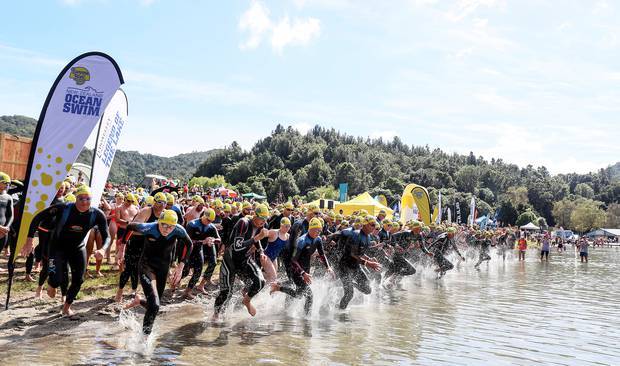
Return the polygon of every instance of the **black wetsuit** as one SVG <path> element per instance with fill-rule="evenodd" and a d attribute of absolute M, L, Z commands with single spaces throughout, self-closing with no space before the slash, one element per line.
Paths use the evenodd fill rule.
<path fill-rule="evenodd" d="M 484 238 L 482 239 L 477 240 L 477 244 L 479 245 L 479 257 L 478 262 L 473 266 L 476 268 L 484 261 L 489 261 L 491 258 L 489 254 L 491 244 L 491 240 L 489 239 Z"/>
<path fill-rule="evenodd" d="M 2 192 L 0 195 L 0 226 L 4 226 L 9 228 L 9 232 L 12 224 L 14 218 L 13 205 L 13 200 L 11 195 L 6 192 Z M 0 238 L 0 252 L 2 251 L 8 242 L 9 236 L 8 232 Z"/>
<path fill-rule="evenodd" d="M 304 234 L 308 232 L 309 224 L 309 220 L 305 218 L 296 221 L 292 226 L 289 233 L 289 239 L 287 244 L 280 254 L 283 260 L 283 264 L 286 270 L 287 276 L 289 280 L 293 281 L 293 275 L 290 271 L 292 257 L 297 243 L 297 239 Z"/>
<path fill-rule="evenodd" d="M 244 291 L 250 298 L 256 295 L 265 286 L 265 281 L 260 268 L 250 250 L 253 246 L 256 250 L 255 254 L 259 254 L 263 252 L 262 240 L 266 246 L 268 238 L 266 237 L 260 241 L 255 241 L 254 237 L 263 227 L 256 228 L 250 219 L 246 218 L 242 218 L 234 225 L 231 235 L 231 242 L 226 248 L 222 264 L 220 268 L 220 291 L 215 301 L 215 314 L 220 313 L 225 307 L 231 296 L 231 291 L 237 274 L 246 285 Z"/>
<path fill-rule="evenodd" d="M 427 254 L 430 253 L 424 244 L 421 236 L 410 231 L 404 231 L 392 235 L 390 239 L 394 248 L 394 252 L 392 258 L 391 263 L 385 276 L 397 275 L 400 276 L 407 276 L 415 274 L 416 270 L 410 261 L 405 257 L 414 251 L 409 248 L 414 244 L 419 245 L 423 252 Z"/>
<path fill-rule="evenodd" d="M 272 218 L 269 222 L 268 226 L 270 230 L 273 229 L 279 229 L 281 225 L 281 219 L 285 217 L 283 213 Z"/>
<path fill-rule="evenodd" d="M 71 283 L 67 291 L 66 303 L 71 304 L 74 300 L 81 287 L 86 270 L 87 263 L 84 239 L 92 228 L 96 226 L 101 234 L 103 242 L 103 251 L 110 245 L 110 237 L 106 218 L 102 211 L 97 208 L 90 208 L 84 212 L 79 212 L 73 203 L 66 204 L 62 203 L 47 208 L 36 215 L 32 220 L 27 237 L 32 238 L 42 221 L 55 220 L 56 224 L 49 241 L 48 284 L 54 289 L 61 285 L 68 264 L 71 269 Z"/>
<path fill-rule="evenodd" d="M 371 294 L 371 289 L 368 278 L 360 265 L 363 262 L 358 259 L 363 256 L 370 246 L 370 236 L 359 230 L 344 230 L 335 234 L 331 237 L 340 241 L 338 246 L 342 251 L 342 255 L 338 264 L 338 273 L 343 285 L 344 293 L 340 303 L 340 308 L 345 309 L 352 298 L 354 293 L 354 288 L 365 294 Z"/>
<path fill-rule="evenodd" d="M 221 246 L 225 246 L 229 244 L 230 236 L 232 231 L 233 225 L 232 219 L 231 219 L 229 215 L 228 217 L 222 217 L 221 223 L 222 229 L 219 233 L 221 239 L 221 243 L 219 245 L 217 249 L 218 254 L 222 248 Z"/>
<path fill-rule="evenodd" d="M 143 234 L 143 250 L 139 262 L 139 266 L 140 282 L 144 292 L 146 299 L 141 301 L 141 305 L 146 308 L 143 324 L 143 333 L 150 334 L 156 316 L 159 311 L 161 297 L 165 288 L 176 240 L 184 244 L 181 253 L 181 258 L 186 266 L 192 247 L 192 243 L 190 238 L 184 228 L 177 224 L 170 234 L 165 237 L 161 234 L 158 227 L 158 223 L 154 222 L 150 223 L 132 223 L 127 226 L 127 230 Z"/>
<path fill-rule="evenodd" d="M 455 250 L 459 256 L 463 257 L 462 256 L 457 247 L 453 239 L 448 237 L 448 233 L 442 233 L 437 236 L 433 243 L 429 245 L 430 251 L 434 254 L 434 259 L 439 268 L 440 276 L 442 276 L 449 270 L 453 269 L 454 265 L 445 257 L 446 253 L 451 249 Z"/>
<path fill-rule="evenodd" d="M 191 289 L 195 286 L 201 274 L 205 259 L 206 258 L 208 264 L 203 277 L 209 282 L 216 266 L 216 244 L 209 246 L 195 241 L 201 241 L 209 237 L 220 239 L 219 235 L 216 228 L 213 223 L 206 225 L 202 224 L 201 219 L 196 219 L 188 222 L 186 229 L 188 234 L 193 241 L 193 248 L 189 260 L 188 266 L 184 267 L 183 273 L 183 277 L 188 275 L 190 268 L 194 270 L 187 287 Z"/>
<path fill-rule="evenodd" d="M 49 241 L 54 229 L 56 225 L 56 221 L 54 217 L 50 218 L 50 219 L 42 221 L 37 228 L 38 232 L 38 244 L 34 251 L 34 260 L 43 264 L 39 276 L 38 285 L 42 287 L 48 278 L 49 254 Z M 67 291 L 68 283 L 68 267 L 65 273 L 64 278 L 60 285 L 62 295 L 65 296 Z M 50 206 L 62 203 L 62 200 L 55 197 Z M 30 256 L 29 256 L 26 263 L 27 273 L 29 273 L 28 269 Z"/>
<path fill-rule="evenodd" d="M 124 256 L 124 266 L 119 278 L 119 288 L 123 289 L 130 278 L 131 280 L 131 287 L 134 292 L 137 290 L 139 281 L 139 262 L 142 255 L 144 243 L 144 239 L 138 231 L 134 231 L 128 240 L 126 240 L 126 244 Z M 146 221 L 146 223 L 152 223 L 157 221 L 158 217 L 155 216 L 153 208 L 151 208 L 151 212 L 149 217 Z M 130 231 L 124 228 L 125 236 L 128 236 L 129 232 Z"/>
<path fill-rule="evenodd" d="M 296 287 L 295 289 L 287 285 L 282 285 L 279 290 L 293 297 L 305 296 L 306 300 L 304 309 L 308 314 L 312 305 L 313 295 L 310 287 L 306 283 L 303 278 L 304 272 L 309 274 L 312 256 L 317 250 L 320 258 L 326 268 L 329 268 L 329 264 L 325 255 L 322 241 L 320 236 L 313 239 L 307 233 L 298 238 L 292 258 L 290 271 L 292 274 L 292 279 Z"/>

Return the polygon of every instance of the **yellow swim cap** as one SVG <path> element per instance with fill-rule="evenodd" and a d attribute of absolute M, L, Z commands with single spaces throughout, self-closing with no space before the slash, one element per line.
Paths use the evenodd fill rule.
<path fill-rule="evenodd" d="M 290 210 L 294 209 L 294 207 L 293 203 L 289 201 L 289 202 L 284 203 L 283 207 L 286 209 L 290 209 Z"/>
<path fill-rule="evenodd" d="M 163 210 L 158 220 L 159 223 L 170 225 L 176 225 L 178 221 L 178 217 L 175 211 L 171 210 Z"/>
<path fill-rule="evenodd" d="M 207 209 L 202 212 L 202 216 L 206 217 L 209 221 L 214 221 L 216 215 L 214 210 L 210 208 Z"/>
<path fill-rule="evenodd" d="M 413 229 L 414 228 L 421 228 L 422 226 L 422 225 L 419 221 L 415 220 L 412 220 L 409 224 L 408 226 Z"/>
<path fill-rule="evenodd" d="M 231 205 L 229 204 L 225 204 L 223 208 L 223 211 L 226 212 L 231 212 Z"/>
<path fill-rule="evenodd" d="M 197 195 L 192 198 L 193 201 L 204 205 L 205 203 L 204 199 L 201 196 L 197 196 Z"/>
<path fill-rule="evenodd" d="M 166 196 L 163 192 L 159 192 L 155 194 L 154 198 L 154 202 L 166 202 L 167 200 Z"/>
<path fill-rule="evenodd" d="M 76 197 L 82 195 L 86 195 L 90 196 L 91 195 L 91 191 L 89 187 L 85 185 L 82 185 L 78 187 L 74 194 L 75 194 Z"/>
<path fill-rule="evenodd" d="M 268 219 L 270 215 L 269 210 L 266 205 L 261 204 L 257 206 L 255 210 L 255 216 L 259 218 L 264 220 Z"/>
<path fill-rule="evenodd" d="M 9 184 L 11 181 L 10 176 L 7 174 L 3 172 L 0 172 L 0 183 L 4 183 Z"/>
<path fill-rule="evenodd" d="M 125 199 L 135 204 L 137 204 L 138 203 L 136 197 L 131 193 L 127 193 L 125 197 Z"/>
<path fill-rule="evenodd" d="M 155 201 L 153 196 L 147 196 L 145 200 L 145 203 L 148 205 L 153 205 Z"/>
<path fill-rule="evenodd" d="M 166 202 L 169 204 L 174 204 L 175 200 L 174 196 L 173 195 L 169 193 L 165 193 L 166 198 Z"/>
<path fill-rule="evenodd" d="M 318 218 L 314 218 L 310 220 L 309 225 L 309 229 L 322 229 L 323 225 L 319 219 Z"/>
<path fill-rule="evenodd" d="M 70 193 L 64 197 L 64 202 L 67 203 L 75 203 L 76 201 L 76 196 Z"/>
<path fill-rule="evenodd" d="M 361 223 L 362 225 L 366 225 L 370 224 L 375 225 L 376 223 L 376 219 L 372 216 L 368 215 L 361 219 Z"/>
<path fill-rule="evenodd" d="M 280 222 L 281 227 L 282 226 L 287 225 L 291 225 L 291 222 L 289 218 L 287 217 L 283 217 Z"/>
<path fill-rule="evenodd" d="M 242 204 L 242 209 L 251 209 L 252 207 L 252 206 L 249 201 L 244 201 Z"/>

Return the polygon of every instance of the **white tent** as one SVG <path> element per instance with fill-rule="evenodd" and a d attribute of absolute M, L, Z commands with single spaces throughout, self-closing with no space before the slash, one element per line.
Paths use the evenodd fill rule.
<path fill-rule="evenodd" d="M 526 225 L 521 226 L 520 229 L 527 230 L 540 230 L 540 228 L 531 222 Z"/>

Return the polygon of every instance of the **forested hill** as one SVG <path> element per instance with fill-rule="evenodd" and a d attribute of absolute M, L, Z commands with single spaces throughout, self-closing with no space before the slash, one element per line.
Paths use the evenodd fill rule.
<path fill-rule="evenodd" d="M 116 152 L 108 180 L 115 183 L 140 183 L 146 174 L 157 174 L 183 181 L 188 181 L 197 167 L 209 157 L 215 150 L 207 152 L 195 152 L 179 155 L 172 157 L 163 157 L 150 154 L 143 154 L 136 151 L 119 151 Z M 84 149 L 78 158 L 78 162 L 90 165 L 92 164 L 92 150 L 88 149 Z"/>
<path fill-rule="evenodd" d="M 15 115 L 13 116 L 0 116 L 0 132 L 7 133 L 30 138 L 34 135 L 35 130 L 37 122 L 37 120 L 26 116 Z"/>
<path fill-rule="evenodd" d="M 137 183 L 141 182 L 145 174 L 158 174 L 185 181 L 190 178 L 198 166 L 208 158 L 213 151 L 187 153 L 168 158 L 149 154 L 142 154 L 136 151 L 122 151 L 118 150 L 116 154 L 110 172 L 109 180 L 115 183 Z M 29 117 L 21 116 L 0 116 L 0 132 L 9 133 L 25 137 L 32 138 L 37 124 L 37 120 Z M 78 162 L 92 165 L 92 150 L 84 149 L 78 158 Z"/>
<path fill-rule="evenodd" d="M 196 176 L 211 176 L 219 174 L 240 190 L 266 194 L 271 199 L 302 194 L 310 198 L 335 196 L 338 183 L 348 182 L 350 196 L 367 191 L 373 195 L 384 194 L 390 203 L 398 199 L 406 183 L 416 183 L 428 188 L 434 202 L 440 187 L 442 192 L 444 205 L 459 202 L 464 217 L 472 194 L 476 196 L 481 213 L 499 211 L 501 221 L 514 223 L 520 214 L 531 212 L 534 218 L 542 216 L 551 224 L 556 221 L 553 212 L 555 202 L 566 200 L 572 202 L 593 202 L 594 206 L 604 209 L 611 203 L 620 200 L 620 183 L 614 176 L 618 171 L 614 167 L 587 174 L 551 175 L 545 167 L 519 167 L 499 159 L 487 160 L 472 153 L 468 155 L 448 154 L 439 149 L 431 150 L 427 147 L 406 145 L 397 136 L 391 141 L 374 140 L 351 136 L 317 126 L 305 135 L 290 127 L 278 125 L 271 135 L 257 142 L 250 151 L 243 151 L 237 143 L 211 156 L 197 169 Z"/>
<path fill-rule="evenodd" d="M 616 179 L 620 180 L 620 161 L 612 166 L 609 167 L 609 169 L 611 176 L 615 179 Z"/>

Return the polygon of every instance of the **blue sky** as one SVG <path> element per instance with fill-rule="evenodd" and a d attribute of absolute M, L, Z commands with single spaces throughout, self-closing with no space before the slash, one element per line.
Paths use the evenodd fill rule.
<path fill-rule="evenodd" d="M 0 27 L 0 114 L 22 114 L 37 118 L 49 87 L 63 66 L 76 55 L 93 50 L 104 51 L 116 59 L 124 73 L 129 101 L 129 119 L 119 148 L 168 156 L 186 152 L 222 147 L 236 140 L 247 148 L 274 129 L 277 123 L 296 126 L 301 132 L 316 124 L 356 135 L 389 138 L 398 135 L 406 143 L 499 158 L 521 165 L 545 165 L 552 173 L 585 172 L 605 167 L 620 160 L 620 3 L 604 1 L 400 0 L 383 1 L 313 0 L 269 1 L 53 0 L 5 2 Z"/>

